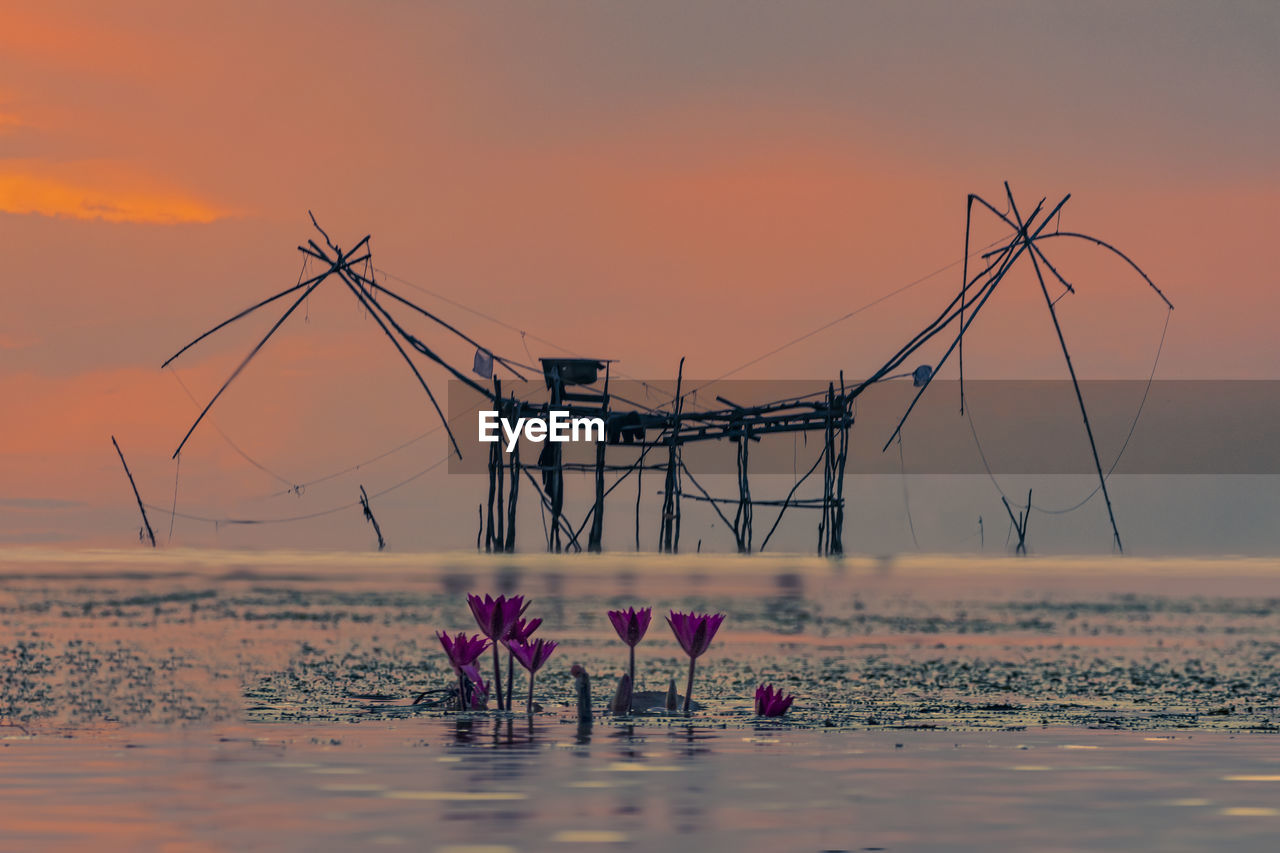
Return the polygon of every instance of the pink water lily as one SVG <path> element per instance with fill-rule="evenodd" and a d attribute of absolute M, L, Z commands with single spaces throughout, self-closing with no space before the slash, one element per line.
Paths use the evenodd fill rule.
<path fill-rule="evenodd" d="M 494 642 L 493 654 L 494 658 L 494 679 L 493 684 L 498 710 L 503 710 L 504 706 L 498 650 L 497 644 L 506 639 L 527 605 L 521 595 L 513 596 L 509 599 L 501 595 L 495 599 L 487 594 L 483 597 L 470 593 L 467 597 L 468 604 L 483 634 Z"/>
<path fill-rule="evenodd" d="M 526 620 L 522 618 L 518 618 L 503 639 L 504 644 L 509 646 L 512 641 L 524 643 L 528 641 L 530 637 L 544 621 L 540 618 Z"/>
<path fill-rule="evenodd" d="M 535 674 L 549 659 L 557 646 L 556 642 L 539 639 L 531 643 L 512 641 L 508 648 L 514 656 L 529 673 L 529 689 L 526 707 L 526 713 L 532 713 L 533 691 Z"/>
<path fill-rule="evenodd" d="M 438 632 L 438 637 L 457 675 L 459 686 L 459 710 L 466 710 L 465 696 L 467 690 L 463 680 L 465 670 L 469 668 L 474 670 L 476 661 L 489 645 L 489 641 L 477 635 L 469 637 L 463 632 L 459 632 L 454 639 L 444 632 Z"/>
<path fill-rule="evenodd" d="M 671 610 L 667 620 L 677 640 L 690 659 L 690 663 L 683 709 L 684 714 L 689 715 L 691 704 L 691 696 L 696 660 L 700 656 L 707 650 L 718 629 L 726 617 L 722 614 L 709 614 L 681 613 Z"/>
<path fill-rule="evenodd" d="M 479 595 L 469 594 L 466 599 L 482 633 L 491 640 L 500 641 L 504 639 L 519 618 L 525 606 L 522 595 L 513 596 L 509 599 L 501 595 L 495 599 L 487 594 L 482 599 Z"/>
<path fill-rule="evenodd" d="M 708 614 L 682 613 L 671 611 L 667 620 L 682 648 L 694 660 L 705 652 L 726 617 L 722 614 Z"/>
<path fill-rule="evenodd" d="M 438 631 L 438 637 L 453 667 L 459 669 L 474 664 L 478 657 L 489 647 L 489 641 L 475 634 L 469 638 L 464 632 L 459 632 L 454 639 L 446 633 Z"/>
<path fill-rule="evenodd" d="M 782 691 L 771 685 L 760 685 L 755 691 L 755 713 L 760 716 L 767 717 L 780 717 L 786 714 L 794 699 L 792 695 L 784 695 Z"/>
<path fill-rule="evenodd" d="M 608 611 L 607 615 L 621 640 L 629 646 L 629 683 L 630 687 L 626 711 L 629 715 L 633 711 L 631 698 L 636 691 L 635 660 L 635 647 L 643 638 L 651 622 L 652 608 L 643 608 L 637 611 L 634 607 L 629 607 L 627 611 Z"/>
<path fill-rule="evenodd" d="M 629 646 L 634 647 L 642 640 L 651 622 L 652 608 L 641 608 L 640 611 L 631 606 L 627 611 L 608 611 L 607 615 L 621 640 Z"/>

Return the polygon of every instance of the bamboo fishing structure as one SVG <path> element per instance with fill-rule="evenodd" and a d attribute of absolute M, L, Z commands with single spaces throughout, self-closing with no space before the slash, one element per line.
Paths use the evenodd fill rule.
<path fill-rule="evenodd" d="M 1171 311 L 1173 303 L 1134 262 L 1111 244 L 1086 234 L 1048 229 L 1070 198 L 1069 194 L 1047 209 L 1043 198 L 1023 216 L 1006 184 L 1008 214 L 972 193 L 966 200 L 965 252 L 959 291 L 934 318 L 863 380 L 847 384 L 842 370 L 825 388 L 803 396 L 744 406 L 717 396 L 714 409 L 687 405 L 697 388 L 686 388 L 683 356 L 675 372 L 675 392 L 669 403 L 650 408 L 610 393 L 610 359 L 544 357 L 536 367 L 500 355 L 441 317 L 379 281 L 372 264 L 369 234 L 345 251 L 334 243 L 312 215 L 310 219 L 323 244 L 311 238 L 297 248 L 320 272 L 245 309 L 192 340 L 164 362 L 164 367 L 221 329 L 277 301 L 293 297 L 286 310 L 213 395 L 172 453 L 175 460 L 216 402 L 299 306 L 320 286 L 335 281 L 378 326 L 427 397 L 447 435 L 452 455 L 463 453 L 421 365 L 425 360 L 468 388 L 509 421 L 564 410 L 572 417 L 599 417 L 606 425 L 606 440 L 597 442 L 592 463 L 566 462 L 560 443 L 546 441 L 534 463 L 522 460 L 518 441 L 509 452 L 502 441 L 489 444 L 486 501 L 480 504 L 477 548 L 491 553 L 516 551 L 517 505 L 522 488 L 528 488 L 539 505 L 547 551 L 602 551 L 607 498 L 633 473 L 636 478 L 634 548 L 641 549 L 642 476 L 646 470 L 663 473 L 657 551 L 679 553 L 684 501 L 707 504 L 732 536 L 739 553 L 766 549 L 788 511 L 813 511 L 817 517 L 816 552 L 837 557 L 845 552 L 846 466 L 857 398 L 876 383 L 893 379 L 922 348 L 939 338 L 948 346 L 925 377 L 882 449 L 894 443 L 923 394 L 954 352 L 959 354 L 961 413 L 964 409 L 964 336 L 1019 260 L 1029 258 L 1048 310 L 1071 381 L 1108 514 L 1114 548 L 1122 551 L 1122 540 L 1085 402 L 1045 274 L 1071 293 L 1076 291 L 1044 254 L 1041 244 L 1051 239 L 1081 239 L 1115 254 L 1135 270 Z M 789 433 L 820 438 L 818 457 L 781 499 L 752 493 L 750 448 L 764 437 Z M 682 455 L 686 446 L 703 442 L 727 442 L 735 447 L 736 496 L 714 497 L 694 476 Z M 425 338 L 409 329 L 407 316 L 476 347 L 475 376 L 445 360 Z M 970 244 L 974 207 L 991 212 L 1011 233 L 979 256 Z M 591 474 L 591 505 L 576 527 L 566 516 L 566 472 Z M 497 369 L 525 382 L 523 371 L 541 371 L 546 391 L 545 400 L 505 394 Z M 1018 551 L 1023 553 L 1031 499 L 1020 516 L 1001 494 L 1019 535 Z M 771 524 L 757 547 L 755 524 L 760 509 L 773 512 Z M 818 496 L 801 496 L 801 489 L 821 466 L 821 488 Z M 385 544 L 361 486 L 361 503 L 382 548 Z M 969 258 L 978 255 L 981 268 L 971 275 Z M 626 462 L 612 462 L 622 449 L 630 453 Z"/>

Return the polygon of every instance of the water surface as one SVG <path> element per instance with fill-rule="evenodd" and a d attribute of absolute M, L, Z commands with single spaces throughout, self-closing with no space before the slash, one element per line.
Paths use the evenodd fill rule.
<path fill-rule="evenodd" d="M 1274 848 L 1280 839 L 1280 714 L 1273 657 L 1280 648 L 1276 566 L 1268 561 L 1011 560 L 943 557 L 839 562 L 793 558 L 523 557 L 24 551 L 0 553 L 0 715 L 1 848 L 21 850 L 89 845 L 123 849 L 340 849 L 379 845 L 435 850 L 673 849 L 805 850 Z M 588 730 L 573 717 L 569 664 L 587 666 L 601 707 L 626 661 L 603 610 L 631 604 L 721 610 L 730 617 L 700 666 L 695 695 L 705 706 L 692 720 L 651 716 L 621 721 L 599 713 Z M 560 648 L 537 682 L 538 714 L 458 714 L 411 704 L 413 695 L 452 684 L 433 631 L 473 627 L 463 599 L 468 592 L 524 592 Z M 642 688 L 662 689 L 686 664 L 660 618 L 638 651 Z M 777 683 L 798 697 L 786 723 L 763 724 L 750 714 L 750 693 L 762 680 Z"/>

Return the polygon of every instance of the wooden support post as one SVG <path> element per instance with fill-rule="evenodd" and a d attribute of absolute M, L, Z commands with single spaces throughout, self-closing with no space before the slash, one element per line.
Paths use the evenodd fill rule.
<path fill-rule="evenodd" d="M 739 494 L 738 508 L 734 521 L 734 530 L 739 553 L 750 553 L 752 546 L 752 505 L 750 493 L 748 474 L 749 448 L 751 436 L 749 427 L 744 425 L 738 430 L 737 467 Z"/>
<path fill-rule="evenodd" d="M 1020 511 L 1016 518 L 1007 499 L 1002 494 L 1001 498 L 1015 531 L 1018 535 L 1018 541 L 1015 547 L 1015 553 L 1019 555 L 1027 555 L 1026 538 L 1031 508 L 1031 500 L 1032 492 L 1029 488 L 1026 508 L 1025 512 Z"/>
<path fill-rule="evenodd" d="M 111 436 L 112 443 L 116 450 L 130 484 L 143 520 L 146 534 L 153 548 L 157 547 L 156 540 L 135 482 L 119 445 L 114 436 Z"/>
<path fill-rule="evenodd" d="M 563 509 L 563 457 L 559 443 L 546 441 L 540 461 L 544 466 L 543 476 L 550 505 L 551 521 L 551 545 L 549 549 L 558 554 L 562 549 L 560 525 Z M 558 367 L 553 367 L 550 408 L 555 409 L 562 405 L 563 382 Z"/>
<path fill-rule="evenodd" d="M 494 531 L 493 552 L 505 551 L 504 519 L 504 482 L 506 465 L 501 441 L 492 444 L 496 450 L 494 471 L 496 475 L 496 495 L 494 519 Z M 502 397 L 501 380 L 497 377 L 493 376 L 494 394 L 493 400 L 496 406 L 500 411 Z"/>
<path fill-rule="evenodd" d="M 1113 532 L 1113 543 L 1117 551 L 1123 553 L 1123 547 L 1107 486 L 1107 478 L 1102 469 L 1092 429 L 1079 384 L 1056 312 L 1054 301 L 1048 291 L 1035 254 L 1031 252 L 1031 260 L 1056 332 L 1075 392 L 1093 457 L 1095 468 Z M 1018 224 L 1022 242 L 1028 247 L 1032 248 L 1032 240 L 1027 234 L 1007 181 L 1005 187 L 1010 204 L 1010 208 Z M 1031 509 L 1028 505 L 1028 516 Z"/>
<path fill-rule="evenodd" d="M 595 478 L 595 496 L 594 509 L 588 541 L 588 551 L 598 554 L 602 549 L 604 498 L 604 473 L 607 439 L 607 427 L 606 436 L 596 443 Z M 609 406 L 609 378 L 610 366 L 606 361 L 601 417 L 607 422 Z"/>
<path fill-rule="evenodd" d="M 678 468 L 680 451 L 679 436 L 680 413 L 683 407 L 682 392 L 682 377 L 685 358 L 682 357 L 679 364 L 675 397 L 669 430 L 668 443 L 668 460 L 664 490 L 663 512 L 661 521 L 660 552 L 673 553 L 678 551 L 680 505 L 679 500 L 679 473 Z"/>
<path fill-rule="evenodd" d="M 493 552 L 495 541 L 494 508 L 496 485 L 496 469 L 500 463 L 500 442 L 490 443 L 487 469 L 488 475 L 488 482 L 487 499 L 485 511 L 485 520 L 484 549 L 486 553 Z"/>
<path fill-rule="evenodd" d="M 834 405 L 834 387 L 829 383 L 823 435 L 823 447 L 824 473 L 821 521 L 819 527 L 818 555 L 826 555 L 830 553 L 832 536 L 831 530 L 834 520 L 832 501 L 835 469 L 833 445 L 834 423 L 833 417 Z"/>
<path fill-rule="evenodd" d="M 636 465 L 637 473 L 637 486 L 635 510 L 635 548 L 638 553 L 640 550 L 640 513 L 642 494 L 643 461 L 647 450 L 647 443 L 642 439 L 641 446 L 641 452 Z"/>
<path fill-rule="evenodd" d="M 840 371 L 840 395 L 837 401 L 841 419 L 839 424 L 837 456 L 835 470 L 835 517 L 832 526 L 831 555 L 842 556 L 844 552 L 843 543 L 844 517 L 844 483 L 849 437 L 849 421 L 851 414 L 850 404 L 845 395 L 843 371 Z"/>
<path fill-rule="evenodd" d="M 508 499 L 506 537 L 503 550 L 508 553 L 514 553 L 516 544 L 516 532 L 517 502 L 521 467 L 519 442 L 517 441 L 510 456 L 510 486 Z M 514 394 L 505 414 L 509 417 L 513 416 L 515 407 Z"/>
<path fill-rule="evenodd" d="M 361 483 L 360 488 L 360 501 L 365 519 L 371 523 L 375 531 L 378 543 L 378 550 L 381 551 L 385 549 L 386 543 L 382 534 L 380 526 L 373 515 L 365 487 Z"/>

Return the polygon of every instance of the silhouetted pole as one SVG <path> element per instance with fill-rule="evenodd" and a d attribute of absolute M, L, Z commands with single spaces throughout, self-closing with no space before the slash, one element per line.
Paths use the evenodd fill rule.
<path fill-rule="evenodd" d="M 737 467 L 739 494 L 738 508 L 734 521 L 734 529 L 739 553 L 750 553 L 752 545 L 752 506 L 748 474 L 750 429 L 740 423 L 737 438 Z"/>
<path fill-rule="evenodd" d="M 1059 341 L 1075 392 L 1088 439 L 1112 529 L 1116 549 L 1122 553 L 1123 548 L 1107 486 L 1106 477 L 1103 472 L 1094 437 L 1079 384 L 1056 312 L 1054 302 L 1047 289 L 1036 254 L 1033 250 L 1029 254 Z M 1010 189 L 1006 181 L 1005 187 L 1013 215 L 1018 223 L 1022 240 L 1028 248 L 1032 248 L 1032 243 L 1024 228 Z M 1026 511 L 1030 514 L 1030 500 Z"/>
<path fill-rule="evenodd" d="M 839 408 L 841 420 L 839 435 L 839 446 L 836 469 L 835 520 L 833 526 L 832 555 L 843 556 L 844 502 L 843 490 L 849 438 L 850 422 L 850 411 L 845 394 L 843 371 L 840 371 L 840 387 Z"/>
<path fill-rule="evenodd" d="M 679 364 L 673 411 L 670 422 L 668 442 L 668 460 L 664 490 L 663 510 L 661 522 L 660 551 L 674 553 L 678 548 L 678 533 L 679 503 L 678 484 L 679 440 L 678 436 L 682 403 L 682 377 L 685 358 L 682 357 Z"/>
<path fill-rule="evenodd" d="M 114 436 L 111 436 L 112 443 L 116 450 L 135 496 L 140 513 L 141 513 L 147 535 L 153 548 L 157 547 L 156 540 L 135 482 L 120 447 Z"/>
<path fill-rule="evenodd" d="M 385 549 L 386 544 L 379 525 L 374 516 L 371 509 L 367 493 L 364 486 L 360 484 L 360 501 L 365 519 L 371 523 L 375 531 L 378 543 L 378 550 L 381 551 Z"/>
<path fill-rule="evenodd" d="M 519 484 L 519 475 L 521 468 L 519 442 L 517 441 L 510 455 L 510 486 L 508 500 L 506 538 L 504 549 L 507 553 L 513 553 L 515 549 L 515 534 L 517 511 L 517 503 Z M 515 402 L 513 395 L 506 412 L 509 418 L 514 414 Z"/>
<path fill-rule="evenodd" d="M 595 495 L 594 508 L 588 542 L 588 551 L 595 553 L 602 551 L 604 502 L 604 473 L 607 438 L 607 428 L 606 437 L 596 443 L 595 476 Z M 610 364 L 606 362 L 601 414 L 603 421 L 608 422 Z"/>
<path fill-rule="evenodd" d="M 550 502 L 552 551 L 559 553 L 562 549 L 560 528 L 563 510 L 563 478 L 562 451 L 559 443 L 547 441 L 543 456 L 547 460 L 548 468 L 543 474 Z M 553 366 L 552 371 L 553 380 L 551 390 L 550 409 L 556 409 L 562 404 L 563 379 L 558 366 Z"/>

